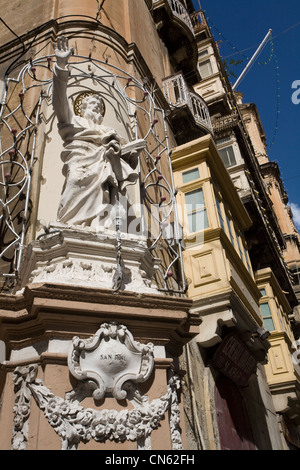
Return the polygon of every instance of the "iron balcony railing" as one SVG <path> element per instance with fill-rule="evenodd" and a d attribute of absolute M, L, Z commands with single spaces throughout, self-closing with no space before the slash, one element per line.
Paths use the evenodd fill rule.
<path fill-rule="evenodd" d="M 174 16 L 184 23 L 190 30 L 193 34 L 194 36 L 194 27 L 190 17 L 186 9 L 182 3 L 178 0 L 164 0 L 169 6 Z M 158 3 L 161 3 L 161 0 L 153 0 L 153 6 Z"/>
<path fill-rule="evenodd" d="M 207 105 L 201 96 L 189 89 L 182 74 L 179 73 L 163 80 L 163 90 L 165 97 L 172 108 L 184 107 L 187 106 L 192 114 L 196 124 L 207 129 L 209 132 L 213 132 L 210 116 Z"/>

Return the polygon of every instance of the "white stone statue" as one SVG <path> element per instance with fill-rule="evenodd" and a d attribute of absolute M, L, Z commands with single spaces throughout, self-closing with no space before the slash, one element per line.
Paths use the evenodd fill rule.
<path fill-rule="evenodd" d="M 64 149 L 61 155 L 65 180 L 58 211 L 58 221 L 66 225 L 87 226 L 97 228 L 113 207 L 117 205 L 120 195 L 127 197 L 126 187 L 136 182 L 138 178 L 137 166 L 139 153 L 146 145 L 144 140 L 136 140 L 130 143 L 125 143 L 115 130 L 102 125 L 104 109 L 104 102 L 99 93 L 88 92 L 81 95 L 86 95 L 79 106 L 79 116 L 71 108 L 67 95 L 67 86 L 70 73 L 68 67 L 68 61 L 72 51 L 69 47 L 67 38 L 61 36 L 54 45 L 56 60 L 53 71 L 53 107 L 58 120 L 58 129 L 64 143 Z"/>

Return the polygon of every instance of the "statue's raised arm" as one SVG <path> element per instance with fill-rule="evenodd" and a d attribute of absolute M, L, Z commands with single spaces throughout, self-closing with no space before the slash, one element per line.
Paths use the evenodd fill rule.
<path fill-rule="evenodd" d="M 69 105 L 67 97 L 67 84 L 69 77 L 68 61 L 73 51 L 69 46 L 67 37 L 62 36 L 58 38 L 56 43 L 53 43 L 54 52 L 56 57 L 56 62 L 53 71 L 53 84 L 52 103 L 59 123 L 63 124 L 72 122 L 72 112 Z"/>

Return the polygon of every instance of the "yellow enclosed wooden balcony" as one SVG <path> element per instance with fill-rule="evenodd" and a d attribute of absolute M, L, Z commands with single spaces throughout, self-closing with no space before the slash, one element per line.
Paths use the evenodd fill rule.
<path fill-rule="evenodd" d="M 264 362 L 269 344 L 263 333 L 263 323 L 259 306 L 260 293 L 255 281 L 247 249 L 244 233 L 251 225 L 251 220 L 240 199 L 211 136 L 207 135 L 174 149 L 171 156 L 177 193 L 178 208 L 185 239 L 184 264 L 188 285 L 188 295 L 193 301 L 192 312 L 200 316 L 202 322 L 200 326 L 197 341 L 203 347 L 211 347 L 222 341 L 224 327 L 228 330 L 236 331 L 254 353 L 258 361 Z"/>

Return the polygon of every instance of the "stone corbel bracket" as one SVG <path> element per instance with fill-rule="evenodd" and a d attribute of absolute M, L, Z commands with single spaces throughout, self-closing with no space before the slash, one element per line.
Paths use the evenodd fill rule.
<path fill-rule="evenodd" d="M 126 326 L 115 323 L 103 323 L 98 331 L 91 337 L 84 341 L 78 337 L 73 338 L 72 345 L 68 357 L 68 366 L 71 373 L 78 381 L 87 381 L 88 386 L 93 390 L 93 397 L 98 400 L 103 398 L 107 393 L 111 393 L 118 400 L 126 399 L 127 393 L 123 388 L 125 382 L 130 381 L 134 383 L 138 383 L 146 381 L 149 377 L 154 367 L 154 357 L 153 355 L 154 347 L 152 343 L 145 345 L 135 341 L 132 335 L 128 330 Z"/>

